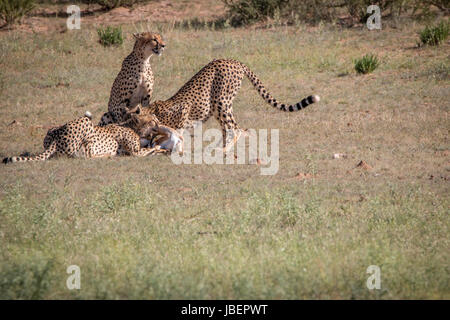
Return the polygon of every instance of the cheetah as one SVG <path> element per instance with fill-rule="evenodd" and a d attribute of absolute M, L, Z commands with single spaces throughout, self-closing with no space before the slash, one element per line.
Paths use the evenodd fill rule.
<path fill-rule="evenodd" d="M 45 150 L 44 152 L 33 156 L 27 156 L 7 157 L 3 159 L 3 163 L 30 161 L 42 161 L 47 160 L 55 154 L 64 154 L 70 157 L 75 157 L 79 151 L 83 143 L 90 139 L 94 134 L 94 126 L 91 120 L 93 116 L 87 111 L 84 116 L 69 122 L 61 126 L 49 129 L 43 143 Z"/>
<path fill-rule="evenodd" d="M 182 155 L 183 152 L 184 138 L 179 132 L 167 126 L 161 125 L 159 121 L 154 114 L 145 113 L 141 113 L 142 108 L 138 105 L 135 109 L 129 110 L 125 116 L 126 120 L 120 124 L 133 129 L 141 138 L 141 146 L 149 146 L 157 151 L 154 153 L 169 153 L 175 150 Z"/>
<path fill-rule="evenodd" d="M 114 124 L 110 124 L 106 126 L 94 126 L 94 135 L 87 141 L 83 144 L 87 158 L 96 158 L 114 156 L 120 154 L 124 154 L 142 157 L 155 152 L 155 148 L 141 148 L 140 138 L 139 135 L 130 128 L 124 127 Z"/>
<path fill-rule="evenodd" d="M 43 143 L 45 150 L 43 153 L 32 156 L 27 156 L 7 157 L 3 159 L 3 163 L 21 162 L 30 161 L 43 161 L 47 160 L 53 156 L 63 154 L 72 157 L 77 157 L 81 151 L 84 151 L 86 158 L 94 158 L 117 155 L 120 147 L 128 154 L 135 156 L 145 156 L 159 150 L 159 148 L 141 148 L 139 135 L 130 128 L 112 124 L 102 127 L 93 125 L 91 113 L 87 111 L 84 116 L 56 128 L 52 128 L 48 131 Z M 148 121 L 144 125 L 139 126 L 143 135 L 151 131 L 151 126 L 154 126 L 154 122 Z"/>
<path fill-rule="evenodd" d="M 204 67 L 195 75 L 173 96 L 165 101 L 156 101 L 144 108 L 141 114 L 152 113 L 157 117 L 161 124 L 176 129 L 185 129 L 192 128 L 195 120 L 204 122 L 214 115 L 221 125 L 223 136 L 224 151 L 229 150 L 244 131 L 239 128 L 233 115 L 232 104 L 233 100 L 241 86 L 244 75 L 249 79 L 255 88 L 265 101 L 279 110 L 291 112 L 300 110 L 320 100 L 319 96 L 311 95 L 292 105 L 282 104 L 273 97 L 253 72 L 245 65 L 239 61 L 228 59 L 220 59 L 212 61 Z"/>
<path fill-rule="evenodd" d="M 155 33 L 147 32 L 133 34 L 135 42 L 132 52 L 124 59 L 121 69 L 114 82 L 111 91 L 108 106 L 108 111 L 102 117 L 98 125 L 101 126 L 122 121 L 123 114 L 126 110 L 125 107 L 129 108 L 133 108 L 139 103 L 145 106 L 149 105 L 151 96 L 153 91 L 154 78 L 150 63 L 150 57 L 154 54 L 160 55 L 165 48 L 165 44 L 160 35 Z M 127 103 L 124 106 L 123 102 Z"/>

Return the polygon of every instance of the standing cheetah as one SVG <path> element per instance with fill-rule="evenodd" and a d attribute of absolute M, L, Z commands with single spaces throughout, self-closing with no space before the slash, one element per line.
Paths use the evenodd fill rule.
<path fill-rule="evenodd" d="M 320 100 L 319 96 L 315 95 L 310 96 L 293 105 L 288 105 L 280 103 L 273 97 L 256 76 L 248 67 L 239 61 L 227 59 L 214 60 L 204 67 L 185 84 L 176 94 L 166 101 L 156 101 L 142 111 L 141 114 L 148 113 L 154 114 L 162 124 L 175 129 L 191 128 L 194 121 L 205 121 L 214 115 L 222 127 L 224 149 L 228 150 L 237 140 L 242 132 L 235 121 L 232 108 L 233 99 L 240 88 L 244 74 L 248 78 L 265 101 L 279 110 L 292 112 L 300 110 Z M 232 134 L 233 141 L 228 140 Z"/>
<path fill-rule="evenodd" d="M 159 148 L 140 148 L 140 136 L 130 128 L 112 124 L 102 127 L 93 125 L 91 114 L 87 111 L 84 116 L 78 119 L 69 122 L 59 127 L 50 129 L 44 139 L 44 152 L 34 156 L 26 156 L 8 157 L 3 159 L 3 163 L 34 161 L 43 161 L 47 160 L 54 155 L 63 154 L 72 157 L 76 157 L 83 148 L 87 158 L 94 158 L 118 155 L 119 148 L 133 156 L 145 156 L 152 153 Z M 151 131 L 157 120 L 152 121 L 152 117 L 148 117 L 145 123 L 141 123 L 138 127 L 139 131 L 142 135 L 147 135 Z"/>
<path fill-rule="evenodd" d="M 133 108 L 139 103 L 145 106 L 149 105 L 150 100 L 153 90 L 154 78 L 150 63 L 150 57 L 154 54 L 160 55 L 165 48 L 165 44 L 159 34 L 148 32 L 133 34 L 136 39 L 133 50 L 123 61 L 122 67 L 113 84 L 108 105 L 108 112 L 103 115 L 99 124 L 101 126 L 122 121 L 123 115 L 127 108 Z"/>

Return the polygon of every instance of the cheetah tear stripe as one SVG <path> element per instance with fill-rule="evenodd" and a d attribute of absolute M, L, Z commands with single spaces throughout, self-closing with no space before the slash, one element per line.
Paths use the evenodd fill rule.
<path fill-rule="evenodd" d="M 265 101 L 274 107 L 282 111 L 287 111 L 291 112 L 298 111 L 305 108 L 309 105 L 314 103 L 320 101 L 320 97 L 317 95 L 312 95 L 307 97 L 303 99 L 299 102 L 295 104 L 291 105 L 282 104 L 277 101 L 269 92 L 264 86 L 257 76 L 245 65 L 242 63 L 240 63 L 247 77 L 261 96 Z"/>

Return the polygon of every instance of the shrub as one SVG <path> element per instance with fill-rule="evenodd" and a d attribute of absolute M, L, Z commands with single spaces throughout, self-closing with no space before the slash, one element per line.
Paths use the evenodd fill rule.
<path fill-rule="evenodd" d="M 100 39 L 99 41 L 102 45 L 106 46 L 117 45 L 121 45 L 123 42 L 123 36 L 121 27 L 112 27 L 108 26 L 108 27 L 104 29 L 102 28 L 97 29 L 98 34 Z"/>
<path fill-rule="evenodd" d="M 363 74 L 367 74 L 372 72 L 379 66 L 379 62 L 378 58 L 374 55 L 370 54 L 368 54 L 359 59 L 358 58 L 355 62 L 355 69 L 358 73 Z"/>
<path fill-rule="evenodd" d="M 450 9 L 450 5 L 448 0 L 422 0 L 425 5 L 437 7 L 439 9 L 444 12 L 449 13 Z"/>
<path fill-rule="evenodd" d="M 339 18 L 346 14 L 354 21 L 359 21 L 365 23 L 370 14 L 367 13 L 367 8 L 370 4 L 379 6 L 383 16 L 397 17 L 408 12 L 414 15 L 415 13 L 420 12 L 424 13 L 429 11 L 434 7 L 439 8 L 445 12 L 449 12 L 448 5 L 448 0 L 341 0 L 339 1 L 333 0 L 228 0 L 222 0 L 225 4 L 227 8 L 227 17 L 232 26 L 245 25 L 270 18 L 279 18 L 288 23 L 296 23 L 301 22 L 314 23 L 320 21 L 331 21 Z"/>
<path fill-rule="evenodd" d="M 228 9 L 228 13 L 231 19 L 231 25 L 243 25 L 252 23 L 263 19 L 269 17 L 273 17 L 276 11 L 279 11 L 281 6 L 286 4 L 287 1 L 283 0 L 223 0 L 225 4 Z"/>
<path fill-rule="evenodd" d="M 6 23 L 6 25 L 12 24 L 21 19 L 25 15 L 27 14 L 34 8 L 35 2 L 34 0 L 0 0 L 0 16 Z"/>
<path fill-rule="evenodd" d="M 438 45 L 445 41 L 448 36 L 450 28 L 450 23 L 442 21 L 441 23 L 434 27 L 427 26 L 425 29 L 420 32 L 420 41 L 419 45 Z"/>

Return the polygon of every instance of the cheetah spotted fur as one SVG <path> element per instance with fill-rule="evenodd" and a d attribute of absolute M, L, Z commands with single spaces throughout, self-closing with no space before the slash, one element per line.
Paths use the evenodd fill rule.
<path fill-rule="evenodd" d="M 135 42 L 132 52 L 123 60 L 122 67 L 113 84 L 108 105 L 108 111 L 102 117 L 98 125 L 103 126 L 112 123 L 120 122 L 127 108 L 133 108 L 139 103 L 145 106 L 149 105 L 150 100 L 153 90 L 154 78 L 150 63 L 150 57 L 154 54 L 160 55 L 165 48 L 165 44 L 160 35 L 155 33 L 147 32 L 134 34 Z"/>
<path fill-rule="evenodd" d="M 70 157 L 74 157 L 78 156 L 79 152 L 84 150 L 86 158 L 94 158 L 117 155 L 120 149 L 133 156 L 145 156 L 154 152 L 156 148 L 141 148 L 140 143 L 140 136 L 132 129 L 128 127 L 112 124 L 102 127 L 93 125 L 91 114 L 87 111 L 84 116 L 69 122 L 59 127 L 53 128 L 48 131 L 43 143 L 45 151 L 37 155 L 31 156 L 22 156 L 8 157 L 3 159 L 3 163 L 34 161 L 45 161 L 55 155 L 66 155 Z M 150 121 L 146 121 L 146 126 L 142 125 L 138 128 L 143 135 L 150 131 L 155 122 Z"/>
<path fill-rule="evenodd" d="M 310 96 L 293 105 L 289 105 L 278 102 L 269 92 L 253 72 L 245 65 L 239 61 L 227 59 L 214 60 L 204 67 L 185 84 L 176 94 L 166 101 L 155 101 L 143 110 L 140 114 L 151 113 L 157 117 L 161 124 L 176 129 L 183 129 L 192 128 L 195 121 L 206 121 L 214 115 L 221 125 L 223 136 L 223 146 L 228 150 L 237 140 L 242 132 L 239 128 L 233 115 L 232 104 L 233 100 L 241 86 L 244 75 L 250 80 L 254 87 L 267 103 L 282 111 L 292 112 L 300 110 L 320 100 L 319 96 L 315 95 Z M 233 139 L 230 142 L 230 132 Z"/>

